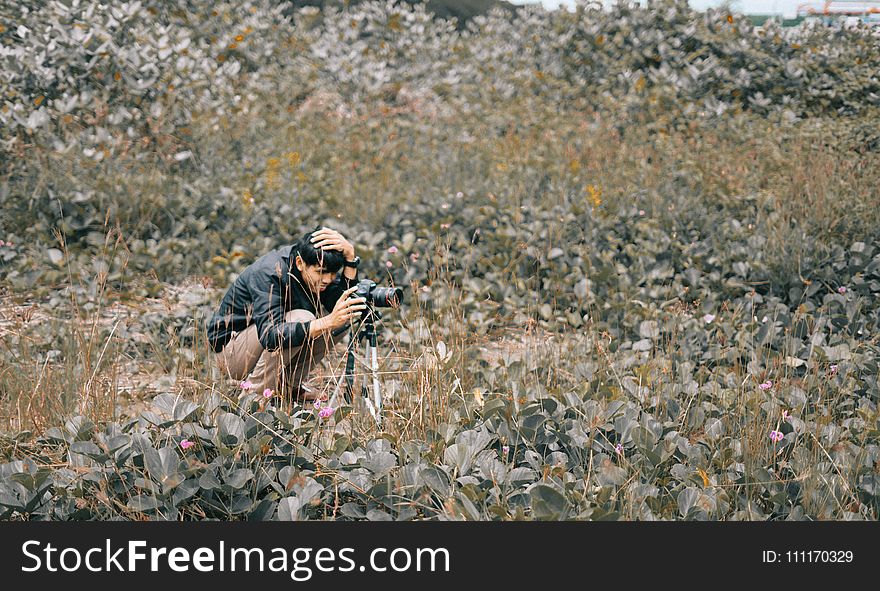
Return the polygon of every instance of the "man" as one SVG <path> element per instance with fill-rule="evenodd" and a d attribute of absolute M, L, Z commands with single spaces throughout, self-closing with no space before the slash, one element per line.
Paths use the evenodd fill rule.
<path fill-rule="evenodd" d="M 305 235 L 292 245 L 283 246 L 262 256 L 243 271 L 224 295 L 218 309 L 209 321 L 207 329 L 209 343 L 217 354 L 216 361 L 222 373 L 232 379 L 250 382 L 249 388 L 255 392 L 277 394 L 302 401 L 321 396 L 304 386 L 311 368 L 335 343 L 333 332 L 356 320 L 366 308 L 365 299 L 349 297 L 356 288 L 359 259 L 352 244 L 337 231 L 323 227 Z"/>

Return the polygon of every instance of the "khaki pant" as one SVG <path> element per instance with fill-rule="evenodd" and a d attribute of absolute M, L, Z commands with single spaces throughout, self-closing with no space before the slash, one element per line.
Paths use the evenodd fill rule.
<path fill-rule="evenodd" d="M 286 349 L 280 348 L 273 351 L 266 351 L 258 340 L 256 325 L 252 324 L 239 334 L 234 332 L 232 338 L 217 355 L 217 365 L 223 374 L 234 380 L 246 380 L 253 383 L 253 391 L 261 395 L 267 387 L 275 393 L 286 397 L 302 398 L 301 387 L 307 380 L 312 366 L 317 364 L 342 336 L 332 339 L 329 334 L 315 339 L 307 338 L 301 346 Z M 315 315 L 306 310 L 296 309 L 285 313 L 285 322 L 302 322 L 315 320 Z"/>

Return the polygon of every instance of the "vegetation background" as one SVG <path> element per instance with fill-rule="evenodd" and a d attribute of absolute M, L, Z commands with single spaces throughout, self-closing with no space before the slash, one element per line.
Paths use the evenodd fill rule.
<path fill-rule="evenodd" d="M 681 1 L 657 0 L 649 9 L 621 2 L 607 11 L 586 3 L 573 13 L 501 6 L 447 21 L 417 3 L 370 2 L 320 9 L 271 0 L 237 2 L 63 0 L 4 4 L 0 10 L 0 291 L 0 514 L 6 519 L 370 519 L 876 520 L 878 516 L 878 296 L 880 289 L 878 176 L 878 32 L 864 26 L 756 26 L 722 9 L 696 13 Z M 380 343 L 385 419 L 380 429 L 355 405 L 327 411 L 277 402 L 219 379 L 204 339 L 204 322 L 235 275 L 266 250 L 293 240 L 317 221 L 338 229 L 357 245 L 365 277 L 406 287 L 405 307 L 385 313 Z M 314 386 L 332 393 L 345 360 L 340 354 L 326 362 Z"/>

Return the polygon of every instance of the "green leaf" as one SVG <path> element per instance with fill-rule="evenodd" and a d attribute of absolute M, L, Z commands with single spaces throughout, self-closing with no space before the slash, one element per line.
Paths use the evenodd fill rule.
<path fill-rule="evenodd" d="M 444 470 L 435 466 L 429 466 L 419 471 L 418 480 L 426 485 L 431 489 L 439 494 L 444 496 L 448 494 L 451 482 L 449 477 Z"/>
<path fill-rule="evenodd" d="M 182 401 L 176 405 L 173 410 L 173 418 L 177 421 L 184 421 L 189 420 L 191 416 L 201 408 L 196 404 L 190 401 Z"/>
<path fill-rule="evenodd" d="M 94 443 L 90 441 L 76 441 L 70 445 L 70 451 L 76 453 L 86 455 L 94 459 L 105 458 L 106 454 Z"/>
<path fill-rule="evenodd" d="M 569 508 L 569 504 L 564 495 L 554 488 L 550 486 L 542 484 L 538 484 L 529 489 L 530 502 L 533 512 L 536 518 L 542 520 L 558 520 L 567 518 Z"/>
<path fill-rule="evenodd" d="M 218 419 L 218 433 L 220 440 L 224 445 L 233 446 L 241 444 L 244 440 L 245 424 L 243 420 L 237 415 L 230 413 L 223 413 Z"/>
<path fill-rule="evenodd" d="M 278 502 L 277 517 L 278 521 L 300 521 L 300 512 L 302 508 L 302 503 L 297 497 L 285 497 Z"/>
<path fill-rule="evenodd" d="M 144 462 L 148 472 L 152 479 L 163 486 L 163 491 L 169 490 L 175 487 L 184 480 L 183 475 L 179 473 L 180 460 L 175 449 L 169 445 L 157 451 L 152 448 L 144 450 Z"/>
<path fill-rule="evenodd" d="M 377 509 L 372 509 L 367 512 L 366 518 L 370 521 L 393 521 L 393 517 L 388 512 Z"/>
<path fill-rule="evenodd" d="M 201 488 L 199 479 L 192 478 L 183 481 L 180 485 L 176 487 L 172 495 L 172 504 L 175 506 L 195 495 Z"/>
<path fill-rule="evenodd" d="M 384 475 L 397 465 L 397 458 L 394 454 L 384 451 L 373 453 L 368 453 L 367 457 L 361 461 L 361 465 L 369 470 L 378 477 Z"/>
<path fill-rule="evenodd" d="M 249 469 L 242 468 L 233 471 L 224 477 L 225 483 L 235 489 L 239 489 L 245 486 L 254 476 L 253 472 Z"/>
<path fill-rule="evenodd" d="M 346 502 L 340 509 L 340 513 L 344 516 L 354 519 L 364 519 L 366 515 L 362 506 L 354 502 Z"/>
<path fill-rule="evenodd" d="M 495 398 L 494 399 L 487 401 L 481 409 L 480 413 L 485 420 L 496 414 L 503 414 L 508 405 L 503 399 Z"/>
<path fill-rule="evenodd" d="M 201 475 L 199 479 L 199 486 L 206 490 L 218 489 L 222 487 L 222 484 L 216 476 L 213 471 L 208 470 Z"/>
<path fill-rule="evenodd" d="M 614 464 L 608 459 L 597 468 L 596 472 L 599 484 L 602 486 L 613 485 L 621 485 L 627 480 L 627 470 Z"/>
<path fill-rule="evenodd" d="M 127 504 L 128 508 L 138 511 L 145 511 L 158 509 L 161 504 L 157 498 L 153 496 L 143 495 L 138 495 L 131 498 Z"/>
<path fill-rule="evenodd" d="M 508 483 L 512 484 L 520 482 L 533 482 L 537 477 L 537 473 L 533 469 L 526 467 L 517 467 L 509 472 L 507 478 Z"/>

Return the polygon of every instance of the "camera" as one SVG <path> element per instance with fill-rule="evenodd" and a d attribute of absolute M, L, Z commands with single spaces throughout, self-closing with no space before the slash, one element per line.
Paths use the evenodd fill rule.
<path fill-rule="evenodd" d="M 376 307 L 397 307 L 401 304 L 403 296 L 403 289 L 399 287 L 378 287 L 376 283 L 369 279 L 363 279 L 358 282 L 354 296 L 364 298 L 367 304 Z"/>

